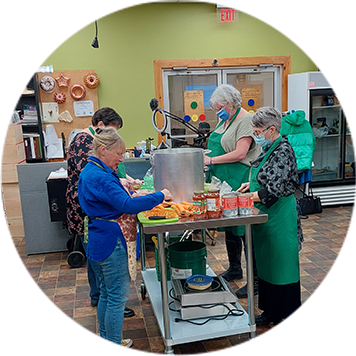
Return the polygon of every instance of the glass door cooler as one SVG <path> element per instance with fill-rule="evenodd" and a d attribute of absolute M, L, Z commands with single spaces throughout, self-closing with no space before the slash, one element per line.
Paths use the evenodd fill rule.
<path fill-rule="evenodd" d="M 355 198 L 355 171 L 356 173 L 354 148 L 351 133 L 341 105 L 333 90 L 321 72 L 310 72 L 304 73 L 293 74 L 289 76 L 288 95 L 288 106 L 289 110 L 301 110 L 305 111 L 307 120 L 309 120 L 316 138 L 316 145 L 313 157 L 312 178 L 311 186 L 313 187 L 313 193 L 320 196 L 323 206 L 328 205 L 335 205 L 353 203 Z"/>

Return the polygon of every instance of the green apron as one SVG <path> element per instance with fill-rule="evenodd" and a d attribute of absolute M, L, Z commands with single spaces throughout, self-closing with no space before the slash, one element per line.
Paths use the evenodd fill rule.
<path fill-rule="evenodd" d="M 211 177 L 214 176 L 220 179 L 221 182 L 226 181 L 232 188 L 234 192 L 240 187 L 242 183 L 248 182 L 249 179 L 250 167 L 243 164 L 239 162 L 232 162 L 234 163 L 213 164 L 210 166 L 211 168 L 208 175 L 208 181 L 211 181 Z M 208 146 L 207 148 L 213 152 L 208 154 L 209 157 L 214 157 L 226 154 L 227 153 L 224 149 L 221 144 L 221 140 L 223 135 L 229 128 L 232 123 L 236 118 L 239 112 L 238 110 L 233 117 L 231 121 L 226 129 L 222 134 L 216 133 L 216 129 L 220 127 L 224 122 L 222 121 L 212 133 L 209 137 Z M 231 231 L 237 236 L 244 236 L 245 232 L 244 226 L 238 226 L 234 227 L 218 229 L 220 231 Z"/>
<path fill-rule="evenodd" d="M 124 163 L 125 162 L 120 162 L 120 163 L 117 167 L 117 172 L 119 176 L 119 178 L 125 178 L 126 180 L 126 169 Z"/>
<path fill-rule="evenodd" d="M 298 282 L 300 278 L 299 273 L 298 239 L 297 220 L 297 212 L 294 194 L 286 197 L 280 197 L 271 207 L 267 208 L 261 203 L 255 203 L 255 206 L 264 213 L 268 214 L 268 221 L 263 224 L 252 225 L 256 263 L 259 277 L 264 280 L 272 284 L 281 285 L 289 284 Z M 283 137 L 279 137 L 273 144 L 266 154 L 260 165 L 256 168 L 252 167 L 250 185 L 250 192 L 259 191 L 261 188 L 257 180 L 257 174 Z"/>

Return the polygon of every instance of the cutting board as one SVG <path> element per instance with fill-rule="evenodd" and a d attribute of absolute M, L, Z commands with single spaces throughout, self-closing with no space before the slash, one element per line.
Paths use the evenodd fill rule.
<path fill-rule="evenodd" d="M 144 216 L 143 213 L 139 213 L 137 216 L 139 221 L 144 225 L 152 225 L 161 224 L 174 223 L 179 221 L 179 217 L 175 218 L 171 218 L 156 220 L 151 220 Z M 170 210 L 172 210 L 171 208 Z"/>

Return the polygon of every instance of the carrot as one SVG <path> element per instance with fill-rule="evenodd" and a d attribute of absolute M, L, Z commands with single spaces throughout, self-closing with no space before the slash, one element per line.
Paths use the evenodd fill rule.
<path fill-rule="evenodd" d="M 182 212 L 184 215 L 183 211 L 184 213 L 186 209 L 184 208 L 182 204 L 178 203 L 176 204 L 182 215 Z"/>
<path fill-rule="evenodd" d="M 184 201 L 182 201 L 181 204 L 184 205 L 190 206 L 193 207 L 193 203 L 188 202 Z"/>
<path fill-rule="evenodd" d="M 165 208 L 172 206 L 170 205 L 172 204 L 165 202 L 163 202 L 159 205 Z"/>
<path fill-rule="evenodd" d="M 187 205 L 182 202 L 183 203 L 181 203 L 183 207 L 187 210 L 191 210 L 193 207 L 194 206 L 188 205 Z"/>
<path fill-rule="evenodd" d="M 176 211 L 179 216 L 181 215 L 180 211 L 176 204 L 172 204 L 171 207 Z"/>

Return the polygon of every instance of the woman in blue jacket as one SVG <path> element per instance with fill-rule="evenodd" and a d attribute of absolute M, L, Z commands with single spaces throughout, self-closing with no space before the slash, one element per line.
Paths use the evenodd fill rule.
<path fill-rule="evenodd" d="M 133 343 L 130 339 L 122 340 L 122 329 L 125 303 L 128 299 L 130 280 L 128 264 L 127 242 L 136 237 L 136 213 L 151 209 L 163 201 L 172 199 L 171 193 L 167 189 L 143 196 L 136 196 L 125 189 L 121 183 L 116 170 L 119 163 L 123 161 L 123 155 L 126 151 L 124 141 L 112 127 L 97 130 L 93 143 L 93 149 L 88 163 L 80 175 L 78 186 L 78 195 L 81 208 L 89 218 L 88 227 L 88 235 L 87 256 L 91 261 L 100 282 L 100 296 L 97 311 L 100 335 L 107 340 L 130 347 Z"/>

